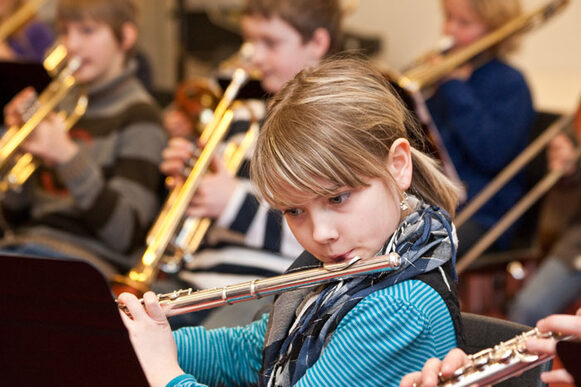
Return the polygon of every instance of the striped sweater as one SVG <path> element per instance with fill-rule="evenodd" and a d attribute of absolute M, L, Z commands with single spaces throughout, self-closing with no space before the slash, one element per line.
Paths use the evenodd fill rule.
<path fill-rule="evenodd" d="M 41 166 L 29 180 L 21 193 L 8 192 L 3 203 L 4 214 L 14 227 L 16 239 L 2 241 L 3 245 L 14 244 L 37 243 L 68 256 L 78 256 L 84 251 L 123 268 L 132 266 L 128 256 L 134 248 L 143 244 L 145 234 L 159 209 L 159 192 L 162 177 L 158 169 L 166 139 L 161 124 L 159 110 L 151 97 L 134 76 L 136 66 L 132 62 L 122 75 L 108 83 L 88 90 L 89 104 L 85 114 L 71 131 L 70 136 L 81 146 L 79 151 L 69 162 L 50 168 Z"/>
<path fill-rule="evenodd" d="M 342 319 L 330 341 L 325 347 L 319 359 L 298 382 L 297 386 L 317 386 L 322 385 L 349 386 L 398 386 L 401 378 L 409 372 L 418 370 L 428 358 L 435 357 L 443 358 L 448 351 L 456 346 L 456 338 L 454 326 L 445 302 L 433 288 L 420 280 L 408 280 L 373 293 L 363 299 Z M 187 373 L 172 380 L 167 386 L 236 385 L 256 384 L 262 361 L 262 352 L 269 315 L 264 315 L 262 319 L 244 327 L 219 329 L 207 331 L 201 327 L 183 328 L 174 333 L 178 349 L 178 359 L 181 367 Z"/>
<path fill-rule="evenodd" d="M 249 159 L 245 159 L 237 175 L 237 187 L 226 207 L 209 232 L 205 244 L 180 274 L 180 278 L 197 288 L 201 289 L 226 285 L 274 275 L 282 274 L 303 250 L 292 234 L 281 212 L 273 209 L 258 199 L 249 181 Z M 237 112 L 236 120 L 232 123 L 228 135 L 228 141 L 238 142 L 246 132 L 249 126 L 248 118 L 243 110 Z"/>

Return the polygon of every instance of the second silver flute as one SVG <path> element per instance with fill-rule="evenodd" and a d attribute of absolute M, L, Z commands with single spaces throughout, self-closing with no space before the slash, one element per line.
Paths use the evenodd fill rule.
<path fill-rule="evenodd" d="M 237 303 L 272 295 L 300 288 L 315 286 L 338 278 L 342 279 L 373 272 L 399 268 L 402 260 L 398 254 L 393 252 L 388 255 L 375 257 L 363 260 L 359 257 L 355 257 L 349 261 L 332 264 L 326 264 L 321 267 L 293 272 L 260 280 L 255 280 L 227 286 L 197 291 L 191 289 L 179 290 L 170 293 L 157 295 L 166 316 L 170 316 Z M 124 306 L 120 305 L 121 310 L 127 311 Z"/>

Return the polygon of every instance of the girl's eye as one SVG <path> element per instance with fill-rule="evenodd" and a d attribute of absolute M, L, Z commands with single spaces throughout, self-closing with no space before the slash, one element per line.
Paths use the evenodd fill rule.
<path fill-rule="evenodd" d="M 283 212 L 284 215 L 288 215 L 292 217 L 294 217 L 300 215 L 302 212 L 303 211 L 297 208 L 288 208 L 290 209 L 285 209 Z"/>
<path fill-rule="evenodd" d="M 336 196 L 329 198 L 329 202 L 332 204 L 340 204 L 344 202 L 344 201 L 348 199 L 351 193 L 349 192 L 345 192 Z"/>

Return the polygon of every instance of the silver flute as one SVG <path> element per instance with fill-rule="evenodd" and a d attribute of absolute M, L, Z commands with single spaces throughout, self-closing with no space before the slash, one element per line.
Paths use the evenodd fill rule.
<path fill-rule="evenodd" d="M 566 336 L 551 332 L 541 332 L 536 328 L 518 335 L 512 339 L 476 353 L 469 356 L 470 363 L 456 370 L 452 377 L 446 378 L 440 376 L 438 387 L 465 387 L 473 385 L 482 386 L 499 383 L 512 377 L 517 376 L 524 372 L 552 359 L 554 355 L 532 353 L 526 349 L 526 340 L 530 338 L 552 338 L 556 340 L 572 340 L 575 336 Z M 413 386 L 420 387 L 419 383 Z"/>
<path fill-rule="evenodd" d="M 228 286 L 197 291 L 190 289 L 181 289 L 169 293 L 156 295 L 166 316 L 172 316 L 256 299 L 266 296 L 274 295 L 299 288 L 311 287 L 329 282 L 334 279 L 343 279 L 379 271 L 385 271 L 389 269 L 398 269 L 401 265 L 401 258 L 397 253 L 393 252 L 388 255 L 375 257 L 364 260 L 357 256 L 348 261 L 339 263 L 325 264 L 321 267 L 293 272 L 260 280 L 254 280 Z M 129 313 L 125 305 L 119 304 L 120 309 L 127 313 Z"/>

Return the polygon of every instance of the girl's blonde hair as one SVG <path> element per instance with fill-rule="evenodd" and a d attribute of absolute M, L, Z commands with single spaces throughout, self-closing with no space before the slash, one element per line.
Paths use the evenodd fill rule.
<path fill-rule="evenodd" d="M 108 25 L 111 29 L 116 40 L 120 43 L 123 41 L 123 27 L 125 23 L 130 23 L 137 26 L 137 20 L 139 12 L 139 5 L 137 0 L 59 0 L 57 10 L 57 24 L 72 21 L 80 21 L 86 19 L 91 19 Z M 134 47 L 128 52 L 127 56 L 130 57 L 135 54 L 136 48 Z"/>
<path fill-rule="evenodd" d="M 519 0 L 467 0 L 469 5 L 476 15 L 488 26 L 490 31 L 492 31 L 502 26 L 508 22 L 522 15 L 522 9 Z M 519 36 L 515 35 L 497 45 L 493 50 L 496 55 L 502 57 L 515 51 L 519 45 Z"/>
<path fill-rule="evenodd" d="M 251 164 L 251 178 L 265 200 L 274 207 L 285 207 L 293 205 L 285 195 L 289 188 L 316 195 L 332 195 L 334 189 L 344 186 L 357 188 L 367 186 L 368 178 L 383 178 L 395 188 L 395 181 L 385 166 L 391 145 L 398 138 L 408 139 L 412 145 L 413 176 L 410 191 L 429 203 L 440 206 L 453 215 L 457 202 L 457 187 L 443 174 L 434 160 L 413 147 L 415 139 L 422 138 L 418 125 L 384 77 L 372 64 L 362 59 L 343 57 L 336 57 L 322 62 L 318 67 L 302 71 L 275 96 L 269 107 L 267 116 L 259 136 Z"/>

